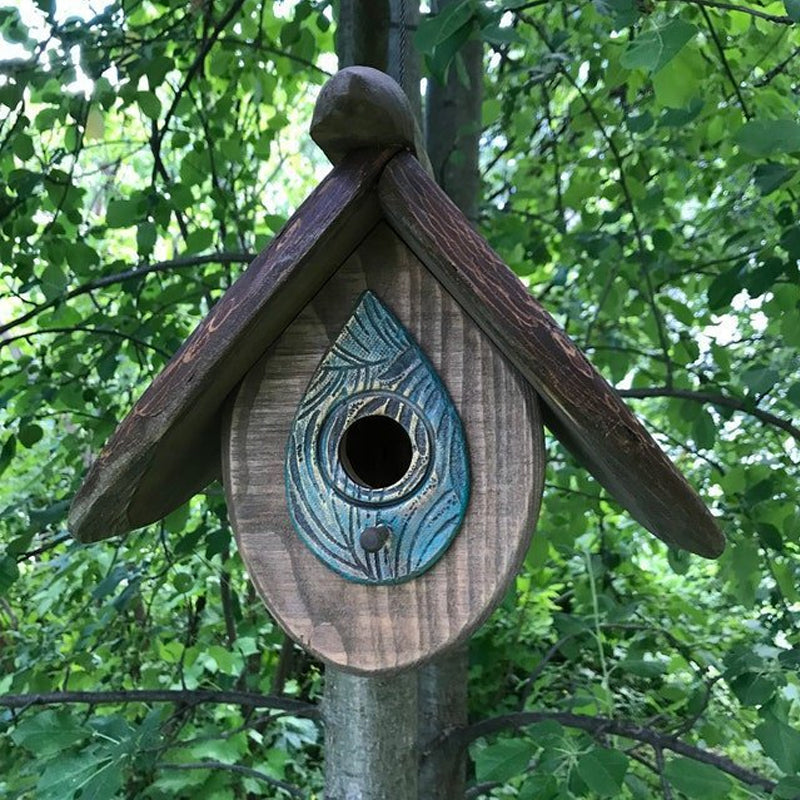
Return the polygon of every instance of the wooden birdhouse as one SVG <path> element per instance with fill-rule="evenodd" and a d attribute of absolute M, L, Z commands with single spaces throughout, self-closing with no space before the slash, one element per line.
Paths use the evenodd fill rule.
<path fill-rule="evenodd" d="M 544 484 L 543 423 L 640 523 L 666 543 L 714 558 L 725 543 L 709 511 L 614 391 L 429 177 L 409 103 L 393 80 L 367 67 L 341 71 L 321 90 L 311 134 L 336 166 L 205 318 L 131 410 L 95 461 L 71 509 L 70 524 L 80 541 L 97 541 L 161 519 L 221 475 L 240 554 L 268 609 L 295 640 L 328 663 L 362 673 L 387 672 L 416 664 L 465 639 L 493 609 L 520 566 L 535 526 Z"/>

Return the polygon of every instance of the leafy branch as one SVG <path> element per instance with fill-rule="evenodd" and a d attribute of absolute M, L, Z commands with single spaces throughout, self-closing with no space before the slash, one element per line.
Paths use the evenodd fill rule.
<path fill-rule="evenodd" d="M 640 399 L 658 397 L 668 397 L 684 399 L 705 404 L 710 404 L 728 408 L 749 414 L 766 423 L 779 428 L 790 434 L 795 440 L 800 441 L 800 429 L 789 421 L 755 406 L 743 400 L 718 393 L 703 392 L 686 389 L 681 389 L 664 386 L 660 387 L 618 390 L 618 394 L 623 397 Z"/>
<path fill-rule="evenodd" d="M 651 728 L 641 726 L 631 720 L 594 717 L 563 712 L 513 712 L 480 721 L 464 728 L 451 732 L 445 739 L 442 746 L 459 750 L 465 748 L 474 740 L 509 729 L 515 729 L 542 722 L 553 721 L 567 727 L 584 731 L 596 738 L 602 739 L 611 734 L 647 744 L 657 750 L 667 750 L 701 763 L 713 766 L 747 785 L 757 787 L 771 794 L 777 783 L 738 764 L 728 757 L 686 743 L 675 736 L 661 733 Z"/>
<path fill-rule="evenodd" d="M 221 770 L 255 778 L 281 789 L 294 797 L 305 797 L 305 793 L 295 786 L 258 770 L 249 767 L 212 760 L 198 762 L 182 763 L 159 762 L 155 765 L 158 769 L 169 770 Z"/>
<path fill-rule="evenodd" d="M 177 703 L 190 706 L 208 703 L 227 704 L 248 708 L 270 708 L 286 712 L 293 715 L 315 719 L 319 717 L 319 711 L 316 705 L 293 699 L 243 691 L 207 690 L 122 690 L 100 691 L 66 691 L 12 695 L 0 695 L 0 707 L 22 710 L 35 706 L 73 704 L 86 704 L 91 706 L 110 704 L 145 703 Z"/>
<path fill-rule="evenodd" d="M 694 5 L 712 8 L 716 8 L 749 15 L 779 24 L 788 25 L 792 25 L 796 24 L 796 20 L 787 15 L 775 15 L 759 9 L 750 7 L 742 6 L 717 0 L 683 0 L 683 1 Z"/>
<path fill-rule="evenodd" d="M 0 326 L 0 335 L 34 318 L 45 311 L 74 298 L 114 284 L 140 278 L 150 274 L 211 264 L 249 263 L 255 257 L 255 253 L 237 252 L 223 252 L 211 254 L 185 257 L 142 265 L 120 272 L 94 279 L 72 289 L 60 296 L 37 305 L 18 317 Z"/>

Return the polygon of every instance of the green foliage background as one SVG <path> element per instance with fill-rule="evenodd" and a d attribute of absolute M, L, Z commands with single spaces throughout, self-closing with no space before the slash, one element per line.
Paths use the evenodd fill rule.
<path fill-rule="evenodd" d="M 637 526 L 564 451 L 552 443 L 543 513 L 524 570 L 499 610 L 474 638 L 471 649 L 471 728 L 460 734 L 472 757 L 470 797 L 800 798 L 800 515 L 797 504 L 800 311 L 798 206 L 800 3 L 743 4 L 622 0 L 540 2 L 458 0 L 437 16 L 425 16 L 415 38 L 431 81 L 460 68 L 457 47 L 476 35 L 486 43 L 482 152 L 482 232 L 635 408 L 719 517 L 730 544 L 717 564 L 669 551 Z M 0 510 L 0 795 L 11 798 L 215 798 L 319 796 L 322 736 L 315 717 L 322 669 L 287 644 L 248 584 L 229 531 L 218 485 L 158 525 L 100 545 L 78 546 L 66 532 L 65 513 L 90 460 L 145 386 L 258 250 L 265 246 L 327 167 L 305 135 L 315 92 L 335 63 L 329 2 L 123 0 L 73 16 L 48 0 L 0 8 Z M 47 708 L 31 706 L 32 694 L 68 692 Z M 144 700 L 126 693 L 141 690 L 180 693 Z M 266 694 L 296 702 L 281 710 Z"/>

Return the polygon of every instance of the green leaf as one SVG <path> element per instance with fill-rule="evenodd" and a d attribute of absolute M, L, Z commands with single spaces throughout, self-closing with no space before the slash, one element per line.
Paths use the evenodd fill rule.
<path fill-rule="evenodd" d="M 695 419 L 692 427 L 693 437 L 697 446 L 702 449 L 711 449 L 714 445 L 716 439 L 717 427 L 712 416 L 703 408 Z"/>
<path fill-rule="evenodd" d="M 786 562 L 778 562 L 777 560 L 773 562 L 772 569 L 777 584 L 784 598 L 790 603 L 794 603 L 800 600 L 800 593 L 795 583 L 793 570 L 790 564 Z"/>
<path fill-rule="evenodd" d="M 791 774 L 800 772 L 800 731 L 788 725 L 768 712 L 763 723 L 757 727 L 755 733 L 765 752 L 785 773 Z"/>
<path fill-rule="evenodd" d="M 791 402 L 797 407 L 800 408 L 800 382 L 796 382 L 788 389 L 787 394 L 787 399 Z M 2 461 L 0 458 L 0 463 Z"/>
<path fill-rule="evenodd" d="M 108 800 L 117 796 L 117 792 L 122 788 L 124 776 L 117 761 L 109 761 L 97 768 L 92 778 L 83 786 L 80 796 L 80 800 Z"/>
<path fill-rule="evenodd" d="M 186 243 L 186 253 L 192 253 L 200 252 L 210 248 L 214 237 L 212 229 L 198 229 L 191 232 L 187 238 Z"/>
<path fill-rule="evenodd" d="M 525 770 L 536 751 L 536 747 L 531 741 L 524 739 L 507 739 L 488 746 L 475 754 L 476 777 L 479 782 L 491 781 L 504 782 L 519 774 Z"/>
<path fill-rule="evenodd" d="M 16 559 L 7 555 L 0 558 L 0 596 L 6 594 L 8 590 L 19 577 L 20 575 Z"/>
<path fill-rule="evenodd" d="M 746 672 L 737 676 L 729 682 L 732 690 L 742 704 L 748 706 L 756 706 L 763 705 L 774 695 L 776 687 L 772 681 L 757 673 Z"/>
<path fill-rule="evenodd" d="M 37 800 L 66 800 L 73 797 L 75 792 L 85 787 L 108 766 L 109 758 L 105 753 L 100 759 L 92 752 L 85 753 L 64 755 L 51 760 L 45 768 L 37 784 Z"/>
<path fill-rule="evenodd" d="M 782 233 L 780 241 L 781 245 L 789 254 L 791 258 L 796 260 L 800 259 L 800 226 L 794 225 L 789 227 Z"/>
<path fill-rule="evenodd" d="M 524 38 L 512 27 L 503 27 L 493 23 L 481 29 L 481 38 L 490 44 L 501 45 L 516 43 L 525 43 Z"/>
<path fill-rule="evenodd" d="M 150 89 L 153 90 L 163 82 L 168 72 L 174 68 L 174 62 L 172 58 L 164 55 L 160 55 L 150 59 L 145 69 L 145 73 L 147 76 Z"/>
<path fill-rule="evenodd" d="M 771 368 L 765 367 L 756 367 L 746 370 L 742 375 L 742 379 L 751 394 L 760 395 L 768 393 L 779 379 L 779 375 L 777 371 Z"/>
<path fill-rule="evenodd" d="M 15 744 L 28 750 L 40 757 L 53 755 L 78 743 L 86 738 L 91 731 L 67 712 L 60 710 L 49 709 L 33 716 L 27 717 L 11 732 L 11 737 Z"/>
<path fill-rule="evenodd" d="M 770 523 L 760 522 L 756 524 L 756 529 L 760 540 L 763 545 L 778 552 L 782 552 L 783 548 L 783 541 L 780 532 L 776 526 Z"/>
<path fill-rule="evenodd" d="M 668 762 L 664 771 L 666 777 L 674 788 L 692 798 L 699 800 L 727 800 L 730 794 L 731 782 L 727 775 L 712 765 L 697 762 L 687 758 L 675 758 Z"/>
<path fill-rule="evenodd" d="M 44 430 L 37 424 L 34 423 L 26 425 L 19 430 L 17 438 L 22 445 L 27 448 L 31 447 L 42 439 L 44 435 Z"/>
<path fill-rule="evenodd" d="M 800 0 L 784 0 L 784 5 L 787 15 L 796 22 L 800 22 Z"/>
<path fill-rule="evenodd" d="M 84 242 L 78 241 L 66 245 L 65 251 L 67 263 L 77 274 L 87 269 L 86 268 L 98 263 L 99 257 L 96 251 Z"/>
<path fill-rule="evenodd" d="M 439 13 L 421 22 L 414 38 L 414 42 L 418 50 L 423 54 L 431 54 L 435 47 L 445 42 L 471 21 L 474 15 L 474 5 L 472 0 L 460 0 L 452 3 Z"/>
<path fill-rule="evenodd" d="M 762 157 L 795 152 L 800 150 L 800 123 L 790 119 L 778 119 L 774 120 L 754 120 L 747 123 L 736 133 L 735 140 L 742 150 L 753 156 Z"/>
<path fill-rule="evenodd" d="M 632 42 L 628 46 L 620 58 L 621 65 L 628 69 L 644 69 L 653 73 L 657 72 L 671 61 L 678 53 L 697 33 L 697 27 L 680 19 L 673 19 L 664 26 L 641 34 Z"/>
<path fill-rule="evenodd" d="M 218 645 L 213 645 L 208 648 L 207 653 L 213 660 L 220 672 L 230 675 L 236 674 L 239 661 L 236 655 L 223 647 Z"/>
<path fill-rule="evenodd" d="M 12 147 L 14 154 L 22 160 L 26 160 L 34 156 L 34 147 L 32 138 L 29 135 L 21 133 L 14 138 Z"/>
<path fill-rule="evenodd" d="M 16 451 L 17 437 L 12 434 L 4 443 L 2 449 L 0 449 L 0 475 L 2 475 L 11 463 L 15 455 Z"/>
<path fill-rule="evenodd" d="M 641 12 L 637 0 L 594 0 L 594 4 L 598 11 L 613 18 L 615 27 L 619 29 L 633 25 L 639 18 Z"/>
<path fill-rule="evenodd" d="M 777 784 L 773 792 L 772 797 L 778 800 L 796 800 L 800 795 L 800 775 L 782 778 Z"/>
<path fill-rule="evenodd" d="M 756 166 L 753 175 L 753 179 L 756 186 L 763 196 L 769 195 L 790 179 L 797 173 L 797 169 L 787 167 L 781 164 L 767 162 Z"/>
<path fill-rule="evenodd" d="M 180 593 L 184 593 L 190 590 L 194 585 L 194 580 L 190 574 L 183 572 L 178 572 L 173 576 L 172 583 L 176 590 Z"/>
<path fill-rule="evenodd" d="M 41 279 L 41 287 L 43 292 L 48 300 L 52 300 L 60 296 L 65 289 L 68 283 L 68 279 L 64 271 L 57 264 L 51 263 L 44 268 Z"/>
<path fill-rule="evenodd" d="M 641 677 L 655 677 L 662 675 L 666 672 L 666 665 L 660 661 L 643 659 L 625 659 L 619 663 L 619 668 L 627 673 Z"/>
<path fill-rule="evenodd" d="M 685 108 L 696 96 L 700 90 L 700 80 L 703 76 L 702 67 L 702 61 L 693 48 L 686 48 L 662 68 L 653 75 L 653 86 L 656 99 L 660 105 L 669 108 Z"/>
<path fill-rule="evenodd" d="M 615 797 L 619 795 L 628 767 L 628 758 L 620 751 L 604 748 L 597 748 L 581 756 L 576 765 L 577 772 L 589 788 L 600 797 Z"/>
<path fill-rule="evenodd" d="M 106 222 L 109 227 L 116 228 L 128 227 L 134 224 L 138 218 L 138 203 L 130 199 L 118 199 L 109 201 L 106 213 Z"/>
<path fill-rule="evenodd" d="M 734 546 L 729 548 L 734 576 L 734 580 L 731 587 L 736 597 L 741 604 L 748 608 L 752 607 L 755 602 L 755 595 L 760 576 L 760 561 L 758 547 L 752 542 L 746 539 L 736 542 Z"/>
<path fill-rule="evenodd" d="M 528 778 L 521 787 L 517 796 L 518 800 L 553 800 L 559 794 L 558 784 L 554 776 L 547 774 L 537 774 Z"/>
<path fill-rule="evenodd" d="M 137 249 L 140 255 L 146 257 L 153 251 L 157 238 L 157 230 L 155 225 L 151 222 L 144 222 L 139 224 L 137 231 Z"/>
<path fill-rule="evenodd" d="M 156 95 L 150 91 L 142 91 L 137 93 L 137 103 L 144 114 L 149 118 L 153 120 L 157 120 L 161 112 L 161 104 Z"/>

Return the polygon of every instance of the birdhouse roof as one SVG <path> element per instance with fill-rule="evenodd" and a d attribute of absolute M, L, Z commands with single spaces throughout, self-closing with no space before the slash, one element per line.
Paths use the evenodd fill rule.
<path fill-rule="evenodd" d="M 725 541 L 707 507 L 635 416 L 562 329 L 503 262 L 431 178 L 412 151 L 422 155 L 410 110 L 398 112 L 405 126 L 390 125 L 351 151 L 335 136 L 335 146 L 327 147 L 325 126 L 318 124 L 315 138 L 338 164 L 213 308 L 143 394 L 98 455 L 73 503 L 69 526 L 80 541 L 96 541 L 148 524 L 165 516 L 219 476 L 221 431 L 227 398 L 246 373 L 374 227 L 384 219 L 537 392 L 542 401 L 546 424 L 564 445 L 641 524 L 665 542 L 711 558 L 721 554 Z M 364 78 L 373 90 L 371 102 L 395 107 L 406 100 L 394 83 L 372 70 L 342 71 L 323 89 L 317 112 L 348 71 L 351 81 Z M 375 80 L 388 86 L 389 97 L 375 86 Z"/>

